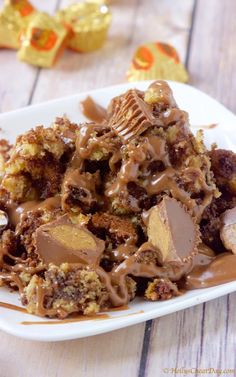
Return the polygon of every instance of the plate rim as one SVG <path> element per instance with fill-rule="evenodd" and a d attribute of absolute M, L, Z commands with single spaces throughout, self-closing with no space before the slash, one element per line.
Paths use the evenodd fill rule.
<path fill-rule="evenodd" d="M 135 88 L 135 86 L 149 85 L 156 80 L 142 80 L 129 83 L 131 82 L 126 82 L 122 83 L 95 89 L 80 92 L 71 95 L 63 96 L 45 101 L 32 104 L 24 106 L 8 111 L 0 113 L 0 118 L 11 115 L 16 115 L 21 112 L 29 111 L 33 109 L 38 109 L 46 105 L 55 104 L 65 100 L 74 99 L 83 95 L 89 95 L 93 93 L 101 93 L 107 90 L 112 90 L 118 88 L 127 88 L 127 90 L 130 88 Z M 163 80 L 172 85 L 182 87 L 186 87 L 194 91 L 199 94 L 204 96 L 212 101 L 214 101 L 216 105 L 221 107 L 223 110 L 228 112 L 232 116 L 236 117 L 236 115 L 224 105 L 217 100 L 213 97 L 201 90 L 197 88 L 192 85 L 171 80 Z"/>

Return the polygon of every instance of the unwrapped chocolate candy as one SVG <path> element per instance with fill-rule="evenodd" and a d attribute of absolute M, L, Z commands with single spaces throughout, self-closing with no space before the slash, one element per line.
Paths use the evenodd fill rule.
<path fill-rule="evenodd" d="M 131 89 L 132 90 L 127 91 L 124 96 L 120 97 L 116 105 L 114 104 L 114 110 L 112 115 L 109 120 L 109 126 L 116 131 L 117 134 L 121 137 L 124 142 L 126 142 L 132 138 L 137 136 L 141 134 L 149 128 L 155 125 L 159 125 L 159 120 L 153 116 L 152 112 L 149 106 L 143 99 L 141 93 Z"/>
<path fill-rule="evenodd" d="M 220 232 L 220 236 L 223 243 L 226 249 L 227 249 L 233 252 L 232 253 L 236 254 L 236 207 L 233 208 L 228 210 L 224 212 L 222 216 L 221 215 L 222 227 Z"/>
<path fill-rule="evenodd" d="M 36 251 L 38 254 L 46 264 L 51 263 L 58 265 L 65 262 L 87 264 L 95 266 L 95 265 L 99 264 L 100 258 L 105 247 L 104 241 L 99 239 L 92 234 L 85 226 L 73 224 L 66 215 L 65 215 L 49 224 L 43 225 L 36 230 Z"/>
<path fill-rule="evenodd" d="M 103 44 L 106 38 L 108 29 L 110 25 L 111 19 L 111 15 L 109 9 L 105 4 L 101 5 L 93 3 L 81 3 L 77 4 L 74 4 L 63 10 L 61 10 L 57 13 L 56 17 L 59 22 L 63 23 L 65 27 L 69 30 L 70 34 L 68 41 L 67 47 L 79 52 L 89 52 L 100 48 Z"/>
<path fill-rule="evenodd" d="M 147 80 L 160 79 L 177 81 L 184 82 L 188 82 L 188 74 L 184 66 L 180 61 L 178 54 L 174 47 L 168 44 L 160 42 L 153 42 L 144 44 L 138 47 L 134 55 L 129 69 L 127 73 L 128 81 Z"/>
<path fill-rule="evenodd" d="M 45 13 L 37 13 L 32 19 L 27 28 L 22 32 L 21 39 L 21 46 L 19 50 L 17 55 L 19 59 L 28 63 L 41 67 L 50 67 L 54 64 L 58 57 L 63 51 L 65 47 L 67 38 L 68 32 L 65 28 L 52 17 Z"/>
<path fill-rule="evenodd" d="M 171 262 L 176 263 L 181 263 L 189 261 L 197 253 L 199 241 L 200 240 L 198 228 L 193 219 L 181 204 L 176 199 L 165 196 L 160 204 L 151 208 L 150 211 L 147 223 L 147 230 L 149 242 L 156 247 L 160 254 L 163 263 Z"/>

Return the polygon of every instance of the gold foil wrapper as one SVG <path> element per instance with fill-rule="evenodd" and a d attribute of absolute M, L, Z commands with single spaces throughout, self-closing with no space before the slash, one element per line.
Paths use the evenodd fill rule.
<path fill-rule="evenodd" d="M 77 4 L 74 4 L 67 8 L 58 12 L 56 17 L 58 21 L 62 22 L 67 29 L 68 29 L 70 33 L 70 37 L 68 41 L 67 47 L 79 52 L 88 52 L 93 51 L 100 48 L 104 43 L 106 39 L 108 30 L 111 20 L 111 15 L 109 10 L 106 5 L 101 5 L 94 3 L 81 3 Z"/>
<path fill-rule="evenodd" d="M 188 74 L 184 66 L 180 61 L 178 54 L 174 47 L 168 44 L 159 42 L 154 43 L 149 43 L 139 46 L 135 52 L 129 69 L 127 73 L 127 77 L 128 81 L 150 80 L 159 79 L 170 80 L 182 82 L 188 82 Z"/>
<path fill-rule="evenodd" d="M 86 0 L 87 3 L 95 3 L 101 5 L 103 4 L 108 5 L 111 1 L 112 0 L 108 1 L 110 0 Z"/>
<path fill-rule="evenodd" d="M 4 6 L 0 13 L 0 47 L 5 48 L 11 48 L 15 49 L 19 48 L 20 42 L 19 38 L 21 30 L 27 27 L 27 26 L 34 15 L 35 11 L 34 7 L 28 1 L 24 0 L 8 0 L 4 2 Z"/>
<path fill-rule="evenodd" d="M 45 13 L 39 13 L 39 11 L 31 21 L 26 29 L 22 33 L 21 38 L 21 46 L 17 54 L 17 56 L 20 60 L 36 66 L 43 67 L 50 67 L 54 64 L 58 57 L 63 51 L 65 47 L 67 40 L 68 31 L 59 23 L 52 17 Z"/>

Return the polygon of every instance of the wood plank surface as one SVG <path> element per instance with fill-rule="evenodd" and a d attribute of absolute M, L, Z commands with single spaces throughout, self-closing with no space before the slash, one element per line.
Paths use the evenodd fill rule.
<path fill-rule="evenodd" d="M 220 100 L 232 110 L 236 111 L 233 90 L 235 86 L 236 59 L 234 46 L 236 37 L 234 17 L 236 4 L 235 0 L 195 0 L 128 0 L 113 0 L 112 5 L 113 20 L 108 40 L 102 50 L 89 54 L 80 55 L 67 50 L 62 58 L 52 70 L 36 69 L 17 61 L 13 51 L 0 51 L 0 65 L 4 70 L 4 75 L 0 74 L 0 110 L 5 111 L 17 108 L 25 105 L 104 86 L 125 82 L 125 75 L 133 52 L 140 43 L 159 40 L 171 43 L 176 47 L 182 59 L 187 61 L 192 83 Z M 177 376 L 176 371 L 170 371 L 163 368 L 200 367 L 209 367 L 236 368 L 233 351 L 236 351 L 235 335 L 236 327 L 234 316 L 234 310 L 236 303 L 236 293 L 226 297 L 158 319 L 154 321 L 98 336 L 85 339 L 55 343 L 41 343 L 22 340 L 1 332 L 0 353 L 0 377 L 54 377 L 75 376 L 102 377 L 107 374 L 116 377 L 131 376 L 148 377 Z M 53 10 L 58 6 L 63 7 L 72 1 L 43 1 L 35 0 L 34 4 L 42 10 Z"/>
<path fill-rule="evenodd" d="M 235 338 L 236 328 L 235 319 L 236 293 L 209 302 L 154 321 L 149 351 L 146 362 L 146 376 L 151 377 L 162 376 L 180 376 L 178 369 L 184 368 L 189 369 L 193 368 L 205 369 L 209 368 L 220 369 L 232 369 L 231 373 L 222 375 L 236 376 L 236 342 Z M 235 20 L 236 4 L 235 0 L 227 0 L 223 2 L 219 0 L 197 0 L 195 6 L 194 17 L 189 49 L 188 64 L 191 83 L 222 102 L 233 111 L 236 112 L 235 92 L 236 88 L 236 51 L 235 47 L 236 35 L 236 24 Z M 196 371 L 185 375 L 199 376 Z"/>
<path fill-rule="evenodd" d="M 46 343 L 21 340 L 9 335 L 1 333 L 0 352 L 0 363 L 1 367 L 0 372 L 0 377 L 88 377 L 113 376 L 115 377 L 126 376 L 128 370 L 130 376 L 137 376 L 138 372 L 140 355 L 142 348 L 142 332 L 144 325 L 133 326 L 128 329 L 119 330 L 111 333 L 83 339 L 54 343 Z"/>
<path fill-rule="evenodd" d="M 236 81 L 236 23 L 235 19 L 236 13 L 236 0 L 210 0 L 206 1 L 202 0 L 196 0 L 196 9 L 189 57 L 190 83 L 217 99 L 236 114 L 236 103 L 235 99 Z"/>
<path fill-rule="evenodd" d="M 0 80 L 0 112 L 9 111 L 30 104 L 37 82 L 38 76 L 40 72 L 40 69 L 29 65 L 20 63 L 16 57 L 16 51 L 14 50 L 0 49 L 0 65 L 1 69 Z M 58 5 L 58 0 L 51 0 L 49 1 L 44 1 L 43 7 L 41 9 L 49 13 L 53 14 Z M 36 7 L 41 2 L 34 0 L 32 2 Z M 3 5 L 3 0 L 0 0 L 0 9 Z"/>

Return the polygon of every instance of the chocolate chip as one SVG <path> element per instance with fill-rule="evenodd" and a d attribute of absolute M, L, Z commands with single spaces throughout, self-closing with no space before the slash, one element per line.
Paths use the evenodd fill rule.
<path fill-rule="evenodd" d="M 150 172 L 150 173 L 154 174 L 158 172 L 161 172 L 165 170 L 165 166 L 163 162 L 161 161 L 152 161 L 149 165 L 148 169 Z"/>

